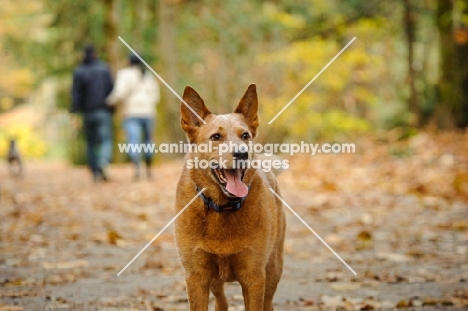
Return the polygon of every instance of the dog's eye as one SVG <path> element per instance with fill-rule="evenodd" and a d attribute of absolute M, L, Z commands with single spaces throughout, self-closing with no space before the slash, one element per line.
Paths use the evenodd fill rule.
<path fill-rule="evenodd" d="M 213 141 L 219 141 L 221 137 L 221 135 L 217 133 L 215 134 L 214 134 L 209 138 Z"/>
<path fill-rule="evenodd" d="M 247 140 L 250 138 L 250 134 L 248 132 L 244 132 L 241 136 L 242 139 Z"/>

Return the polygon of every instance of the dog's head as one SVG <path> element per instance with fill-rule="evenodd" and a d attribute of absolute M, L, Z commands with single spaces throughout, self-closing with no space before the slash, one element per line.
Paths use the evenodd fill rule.
<path fill-rule="evenodd" d="M 243 197 L 247 195 L 248 189 L 244 179 L 248 168 L 247 162 L 253 160 L 253 153 L 248 147 L 249 143 L 256 136 L 259 123 L 257 115 L 258 101 L 255 84 L 251 84 L 240 101 L 233 113 L 222 115 L 215 115 L 211 113 L 198 93 L 193 88 L 186 86 L 183 97 L 186 104 L 181 102 L 181 125 L 190 143 L 198 146 L 203 145 L 212 147 L 203 150 L 199 148 L 190 154 L 190 160 L 195 161 L 195 168 L 204 171 L 203 175 L 208 176 L 212 182 L 216 183 L 224 194 L 229 197 Z"/>

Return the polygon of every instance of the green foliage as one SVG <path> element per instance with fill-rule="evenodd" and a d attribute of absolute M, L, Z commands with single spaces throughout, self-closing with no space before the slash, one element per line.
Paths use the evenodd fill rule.
<path fill-rule="evenodd" d="M 288 128 L 288 133 L 294 137 L 305 139 L 309 138 L 329 138 L 337 134 L 363 132 L 370 129 L 369 110 L 378 103 L 379 88 L 382 78 L 379 68 L 383 67 L 384 61 L 381 55 L 374 54 L 363 44 L 358 41 L 351 47 L 316 80 L 308 89 L 304 91 L 278 119 L 274 121 L 276 127 L 283 126 Z M 276 114 L 304 86 L 328 63 L 339 50 L 338 44 L 319 39 L 312 41 L 294 43 L 284 49 L 274 53 L 267 54 L 262 57 L 264 64 L 269 65 L 275 64 L 284 69 L 283 92 L 273 98 L 266 99 L 268 107 L 265 112 L 269 119 L 273 118 Z"/>
<path fill-rule="evenodd" d="M 410 94 L 408 85 L 407 42 L 405 38 L 403 1 L 357 0 L 343 0 L 221 1 L 173 1 L 165 2 L 143 0 L 139 1 L 117 1 L 117 33 L 144 56 L 146 61 L 171 83 L 180 94 L 186 84 L 197 88 L 215 114 L 229 112 L 251 82 L 258 84 L 262 140 L 327 139 L 361 134 L 379 127 L 389 128 L 407 126 L 415 116 L 410 113 L 406 101 Z M 5 73 L 0 78 L 0 112 L 9 110 L 18 103 L 18 98 L 24 98 L 47 77 L 54 76 L 58 79 L 56 109 L 68 110 L 70 103 L 71 71 L 81 61 L 83 45 L 90 42 L 95 44 L 102 59 L 112 59 L 109 54 L 118 56 L 117 69 L 127 64 L 128 49 L 120 42 L 109 52 L 106 19 L 109 15 L 104 2 L 89 0 L 40 0 L 36 1 L 16 0 L 5 0 L 0 15 L 3 22 L 0 27 L 0 64 Z M 440 110 L 439 87 L 439 52 L 443 50 L 434 38 L 437 31 L 435 0 L 423 1 L 411 0 L 416 26 L 417 41 L 414 45 L 415 86 L 424 120 L 428 121 Z M 454 4 L 454 11 L 440 15 L 440 23 L 456 25 L 456 40 L 468 40 L 467 23 L 467 0 L 456 0 Z M 160 45 L 161 10 L 162 5 L 171 6 L 174 16 L 165 26 L 174 32 L 173 47 L 163 52 Z M 272 125 L 266 125 L 354 36 L 358 39 L 306 89 Z M 174 117 L 178 112 L 171 104 L 179 104 L 171 94 L 163 94 L 159 118 L 165 121 Z M 82 138 L 78 138 L 71 146 L 73 162 L 82 162 Z M 178 120 L 165 122 L 165 137 L 176 137 L 166 133 L 179 131 Z M 453 38 L 450 33 L 443 38 Z M 170 54 L 171 62 L 164 53 Z"/>
<path fill-rule="evenodd" d="M 29 126 L 25 125 L 16 125 L 10 127 L 6 129 L 0 128 L 0 155 L 6 155 L 9 147 L 9 143 L 11 139 L 15 139 L 17 143 L 18 148 L 22 156 L 26 158 L 39 158 L 44 157 L 47 153 L 49 149 L 49 145 L 38 134 L 34 129 Z"/>

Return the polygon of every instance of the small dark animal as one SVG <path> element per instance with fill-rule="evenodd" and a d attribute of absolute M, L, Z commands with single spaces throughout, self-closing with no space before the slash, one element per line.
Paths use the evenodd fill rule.
<path fill-rule="evenodd" d="M 22 161 L 17 147 L 16 142 L 13 138 L 11 141 L 10 139 L 10 144 L 7 156 L 7 160 L 9 164 L 9 170 L 11 175 L 17 177 L 21 176 L 23 169 Z"/>

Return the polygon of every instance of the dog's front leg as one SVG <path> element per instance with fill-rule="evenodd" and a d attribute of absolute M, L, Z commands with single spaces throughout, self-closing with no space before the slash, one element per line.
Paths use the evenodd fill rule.
<path fill-rule="evenodd" d="M 245 310 L 248 311 L 255 311 L 264 310 L 264 304 L 265 282 L 265 277 L 264 273 L 261 273 L 257 275 L 252 275 L 246 280 L 242 280 L 240 281 L 244 298 Z"/>
<path fill-rule="evenodd" d="M 212 254 L 207 253 L 200 249 L 191 249 L 193 248 L 184 249 L 180 248 L 180 252 L 183 266 L 184 266 L 186 274 L 186 282 L 188 298 L 190 306 L 190 311 L 208 311 L 209 295 L 210 285 L 212 281 L 216 276 L 218 271 L 214 257 Z"/>
<path fill-rule="evenodd" d="M 264 302 L 266 278 L 265 264 L 257 254 L 246 253 L 236 255 L 235 267 L 236 277 L 241 285 L 244 299 L 245 309 L 247 311 L 264 311 Z"/>
<path fill-rule="evenodd" d="M 208 273 L 206 275 L 200 274 L 193 274 L 193 273 L 186 276 L 186 281 L 188 298 L 190 307 L 190 311 L 208 311 L 209 295 L 209 289 L 210 281 Z"/>

